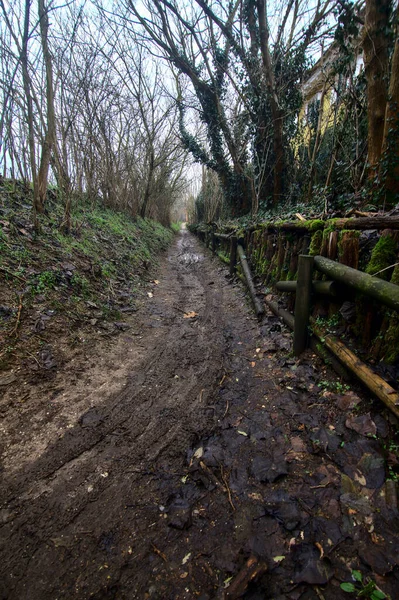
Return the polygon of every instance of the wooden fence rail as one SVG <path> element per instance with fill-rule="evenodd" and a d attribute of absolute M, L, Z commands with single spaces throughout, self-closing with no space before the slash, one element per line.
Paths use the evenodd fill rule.
<path fill-rule="evenodd" d="M 265 303 L 294 330 L 293 350 L 296 355 L 302 354 L 310 340 L 315 351 L 315 338 L 309 335 L 312 294 L 337 295 L 335 281 L 374 299 L 388 307 L 399 312 L 399 286 L 357 270 L 319 255 L 315 256 L 299 255 L 298 260 L 298 281 L 282 281 L 275 284 L 278 290 L 288 292 L 296 292 L 295 312 L 294 316 L 282 309 L 275 303 L 265 299 Z M 365 364 L 341 342 L 332 336 L 323 332 L 312 319 L 312 332 L 322 341 L 335 358 L 336 362 L 341 363 L 361 380 L 395 415 L 399 418 L 399 394 Z M 243 245 L 234 234 L 220 234 L 213 232 L 211 236 L 212 252 L 216 252 L 216 237 L 225 243 L 229 242 L 230 274 L 235 274 L 238 255 L 246 282 L 258 317 L 264 314 L 263 303 L 257 295 Z M 334 281 L 313 281 L 312 277 L 314 267 Z M 209 242 L 209 236 L 201 236 L 207 246 Z M 334 367 L 339 373 L 339 368 Z"/>

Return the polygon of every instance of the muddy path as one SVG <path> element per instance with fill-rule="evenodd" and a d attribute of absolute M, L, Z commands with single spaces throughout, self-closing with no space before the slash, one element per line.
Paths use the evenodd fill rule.
<path fill-rule="evenodd" d="M 119 386 L 112 386 L 113 371 L 108 372 L 100 390 L 81 373 L 86 387 L 78 387 L 75 396 L 60 395 L 57 399 L 70 417 L 51 428 L 51 414 L 40 432 L 13 418 L 13 406 L 6 418 L 8 433 L 1 487 L 1 598 L 12 600 L 136 598 L 173 599 L 240 597 L 254 598 L 347 598 L 338 585 L 350 579 L 351 569 L 359 569 L 394 599 L 398 584 L 399 545 L 397 509 L 390 485 L 386 486 L 388 450 L 383 440 L 392 439 L 394 424 L 378 403 L 351 390 L 327 387 L 320 382 L 334 381 L 334 376 L 310 353 L 297 362 L 290 357 L 291 338 L 275 317 L 268 315 L 260 325 L 255 321 L 241 285 L 230 282 L 226 269 L 188 233 L 183 231 L 167 256 L 145 306 L 131 320 L 132 329 L 106 359 L 113 364 Z M 260 567 L 257 578 L 240 592 L 236 577 L 244 574 L 246 561 L 252 557 Z M 44 396 L 36 410 L 45 412 L 51 398 Z"/>

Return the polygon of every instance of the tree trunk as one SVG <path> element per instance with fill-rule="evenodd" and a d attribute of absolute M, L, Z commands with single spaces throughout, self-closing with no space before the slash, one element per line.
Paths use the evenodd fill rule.
<path fill-rule="evenodd" d="M 49 24 L 47 7 L 45 7 L 44 0 L 38 0 L 38 13 L 40 25 L 41 42 L 46 72 L 46 91 L 47 113 L 47 129 L 42 147 L 40 166 L 37 180 L 38 190 L 39 212 L 43 212 L 46 198 L 49 168 L 52 149 L 55 139 L 55 123 L 54 100 L 53 79 L 52 60 L 48 45 L 48 32 Z"/>
<path fill-rule="evenodd" d="M 152 179 L 153 179 L 154 165 L 155 157 L 153 147 L 151 151 L 148 177 L 142 205 L 140 212 L 140 216 L 144 219 L 146 216 L 148 204 L 150 198 Z"/>
<path fill-rule="evenodd" d="M 31 4 L 30 0 L 25 0 L 24 28 L 21 53 L 21 59 L 23 83 L 27 112 L 28 138 L 30 163 L 33 188 L 33 224 L 36 231 L 40 229 L 37 215 L 41 210 L 38 192 L 37 179 L 37 172 L 35 148 L 34 127 L 33 105 L 31 91 L 31 84 L 28 67 L 28 50 L 29 32 L 30 12 Z"/>
<path fill-rule="evenodd" d="M 368 104 L 367 108 L 368 120 L 368 147 L 369 179 L 374 180 L 378 174 L 382 151 L 387 95 L 388 61 L 388 40 L 387 31 L 389 24 L 390 0 L 366 0 L 366 8 L 363 41 L 365 72 L 367 84 L 367 96 Z"/>
<path fill-rule="evenodd" d="M 257 4 L 259 24 L 260 45 L 267 86 L 268 90 L 273 123 L 273 144 L 275 164 L 274 165 L 273 203 L 276 207 L 280 201 L 282 196 L 283 186 L 284 150 L 283 137 L 283 118 L 281 109 L 279 105 L 274 76 L 272 61 L 269 46 L 269 35 L 266 10 L 266 0 L 257 0 Z"/>
<path fill-rule="evenodd" d="M 395 14 L 396 20 L 395 43 L 392 59 L 388 93 L 388 100 L 386 105 L 385 122 L 382 147 L 383 149 L 383 157 L 380 175 L 383 180 L 385 175 L 385 184 L 388 202 L 393 204 L 397 201 L 399 192 L 399 4 Z"/>

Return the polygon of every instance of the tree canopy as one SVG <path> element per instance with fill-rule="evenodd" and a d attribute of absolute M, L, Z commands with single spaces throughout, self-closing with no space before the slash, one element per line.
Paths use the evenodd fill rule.
<path fill-rule="evenodd" d="M 76 0 L 63 6 L 47 0 L 19 0 L 8 6 L 1 0 L 1 74 L 0 157 L 3 175 L 33 182 L 35 221 L 45 208 L 48 179 L 57 184 L 65 203 L 65 228 L 69 227 L 70 204 L 77 193 L 142 216 L 154 216 L 167 224 L 172 204 L 186 193 L 192 160 L 203 166 L 202 185 L 197 201 L 197 217 L 206 220 L 279 209 L 288 203 L 318 206 L 322 211 L 352 205 L 389 208 L 399 201 L 399 82 L 398 1 L 388 0 L 366 0 L 365 4 L 330 0 L 283 0 L 274 4 L 265 0 L 195 0 L 192 4 L 178 0 L 118 0 L 113 3 L 81 3 Z"/>

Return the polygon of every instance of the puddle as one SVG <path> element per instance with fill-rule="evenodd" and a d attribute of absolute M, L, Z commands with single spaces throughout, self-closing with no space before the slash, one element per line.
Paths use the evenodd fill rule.
<path fill-rule="evenodd" d="M 192 264 L 197 263 L 203 260 L 204 256 L 195 253 L 187 252 L 179 256 L 178 259 L 180 263 L 188 265 Z"/>
<path fill-rule="evenodd" d="M 187 238 L 187 232 L 183 230 L 177 244 L 179 252 L 178 256 L 178 260 L 181 264 L 188 265 L 194 264 L 200 262 L 204 260 L 204 255 L 196 253 L 191 251 L 192 246 Z"/>

